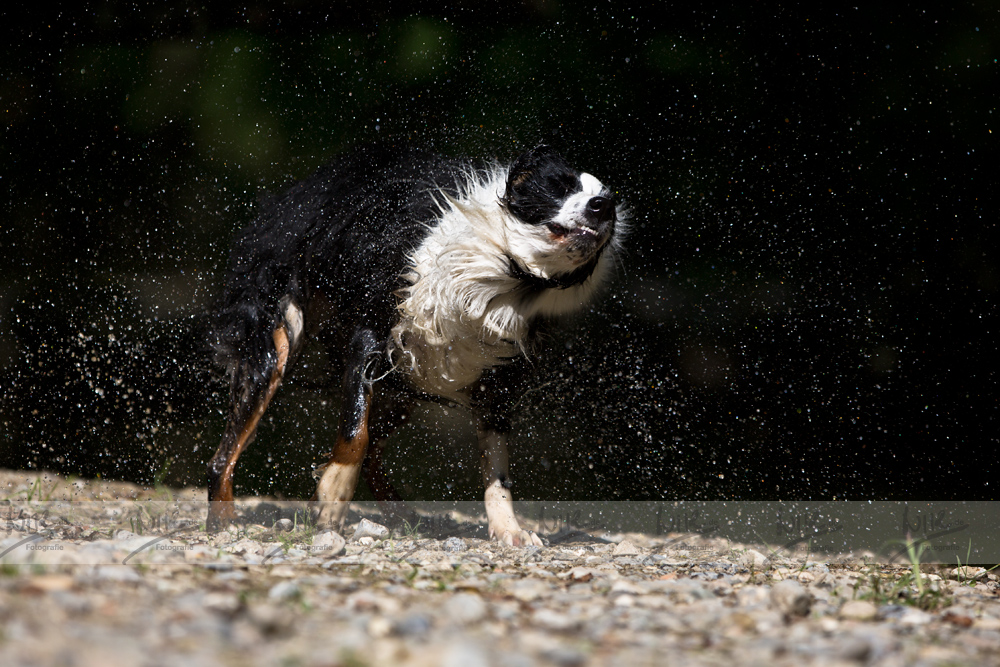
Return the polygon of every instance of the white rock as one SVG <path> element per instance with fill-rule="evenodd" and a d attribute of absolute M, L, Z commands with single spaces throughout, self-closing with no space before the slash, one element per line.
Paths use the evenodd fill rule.
<path fill-rule="evenodd" d="M 852 600 L 845 603 L 840 609 L 838 613 L 841 619 L 860 620 L 864 621 L 874 619 L 878 610 L 873 603 L 861 600 Z"/>
<path fill-rule="evenodd" d="M 295 599 L 300 596 L 301 590 L 295 581 L 283 581 L 272 586 L 268 593 L 268 597 L 273 600 L 283 601 Z"/>
<path fill-rule="evenodd" d="M 389 534 L 389 529 L 383 525 L 375 523 L 367 519 L 362 519 L 358 524 L 351 540 L 356 541 L 363 537 L 371 537 L 377 540 L 386 538 Z"/>
<path fill-rule="evenodd" d="M 766 569 L 769 564 L 767 557 L 763 554 L 753 549 L 748 549 L 739 555 L 738 564 L 745 569 L 756 570 Z"/>
<path fill-rule="evenodd" d="M 341 535 L 334 531 L 324 531 L 314 536 L 309 551 L 311 555 L 326 558 L 331 558 L 339 555 L 344 552 L 346 544 L 345 540 Z"/>
<path fill-rule="evenodd" d="M 532 617 L 534 623 L 538 625 L 541 629 L 557 632 L 566 632 L 571 631 L 577 628 L 579 623 L 567 614 L 544 608 L 535 612 Z"/>
<path fill-rule="evenodd" d="M 771 589 L 770 599 L 776 609 L 787 616 L 804 616 L 808 615 L 812 605 L 813 597 L 799 582 L 792 579 L 787 579 L 774 584 Z"/>
<path fill-rule="evenodd" d="M 455 594 L 444 603 L 443 610 L 449 620 L 458 625 L 469 625 L 481 621 L 487 615 L 487 606 L 479 594 L 462 592 Z"/>
<path fill-rule="evenodd" d="M 633 544 L 629 540 L 624 540 L 617 545 L 616 545 L 613 551 L 613 555 L 616 557 L 625 556 L 635 556 L 640 555 L 641 551 Z"/>

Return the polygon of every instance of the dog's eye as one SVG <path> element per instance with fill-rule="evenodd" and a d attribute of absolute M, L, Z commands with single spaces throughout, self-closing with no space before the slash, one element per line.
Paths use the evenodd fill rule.
<path fill-rule="evenodd" d="M 549 180 L 548 188 L 553 197 L 560 199 L 565 199 L 579 189 L 579 179 L 574 175 L 564 175 Z"/>

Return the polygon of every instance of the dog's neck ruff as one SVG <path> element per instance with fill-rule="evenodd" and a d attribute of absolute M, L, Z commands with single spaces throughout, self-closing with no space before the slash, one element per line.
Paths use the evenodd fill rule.
<path fill-rule="evenodd" d="M 497 169 L 485 176 L 469 174 L 456 197 L 438 193 L 440 217 L 429 225 L 428 235 L 410 255 L 408 268 L 402 275 L 405 286 L 397 291 L 399 318 L 391 333 L 387 352 L 394 367 L 404 373 L 418 390 L 460 402 L 467 402 L 467 389 L 478 381 L 484 369 L 502 364 L 525 353 L 533 319 L 562 315 L 581 309 L 607 276 L 611 262 L 608 253 L 599 253 L 584 266 L 547 277 L 542 251 L 528 257 L 516 248 L 532 248 L 531 227 L 513 217 L 499 204 L 497 192 L 501 192 L 507 175 L 504 169 Z"/>

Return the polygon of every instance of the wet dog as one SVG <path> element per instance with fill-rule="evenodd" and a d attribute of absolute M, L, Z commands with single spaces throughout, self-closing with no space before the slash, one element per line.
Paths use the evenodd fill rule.
<path fill-rule="evenodd" d="M 609 277 L 625 214 L 612 192 L 593 176 L 570 167 L 554 150 L 542 145 L 520 156 L 509 166 L 479 166 L 410 149 L 376 146 L 346 154 L 262 207 L 259 217 L 235 240 L 225 294 L 215 314 L 212 345 L 230 377 L 231 411 L 220 447 L 208 466 L 210 530 L 233 521 L 233 476 L 238 457 L 251 441 L 261 418 L 308 336 L 316 338 L 330 350 L 336 373 L 342 374 L 342 404 L 338 437 L 328 462 L 322 467 L 316 495 L 320 523 L 341 530 L 363 466 L 368 484 L 384 511 L 406 513 L 380 464 L 380 447 L 418 399 L 451 402 L 468 407 L 476 417 L 490 537 L 513 545 L 542 544 L 535 534 L 518 526 L 511 500 L 507 447 L 511 409 L 520 394 L 539 322 L 581 309 Z"/>

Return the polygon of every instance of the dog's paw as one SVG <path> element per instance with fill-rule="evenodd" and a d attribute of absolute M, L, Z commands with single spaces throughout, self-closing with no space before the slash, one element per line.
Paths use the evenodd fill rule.
<path fill-rule="evenodd" d="M 505 532 L 499 539 L 506 544 L 510 546 L 534 546 L 543 547 L 544 545 L 538 535 L 532 531 L 520 530 L 512 532 Z"/>
<path fill-rule="evenodd" d="M 510 546 L 534 546 L 543 547 L 544 545 L 540 538 L 532 531 L 523 530 L 511 516 L 509 521 L 496 524 L 491 523 L 489 529 L 490 538 L 501 542 Z"/>
<path fill-rule="evenodd" d="M 349 501 L 314 501 L 313 506 L 313 517 L 316 524 L 319 528 L 332 530 L 338 533 L 342 534 L 348 515 L 350 505 Z"/>
<path fill-rule="evenodd" d="M 225 530 L 234 524 L 238 524 L 238 516 L 234 508 L 234 502 L 230 501 L 210 501 L 208 513 L 206 519 L 206 530 L 213 533 Z"/>

